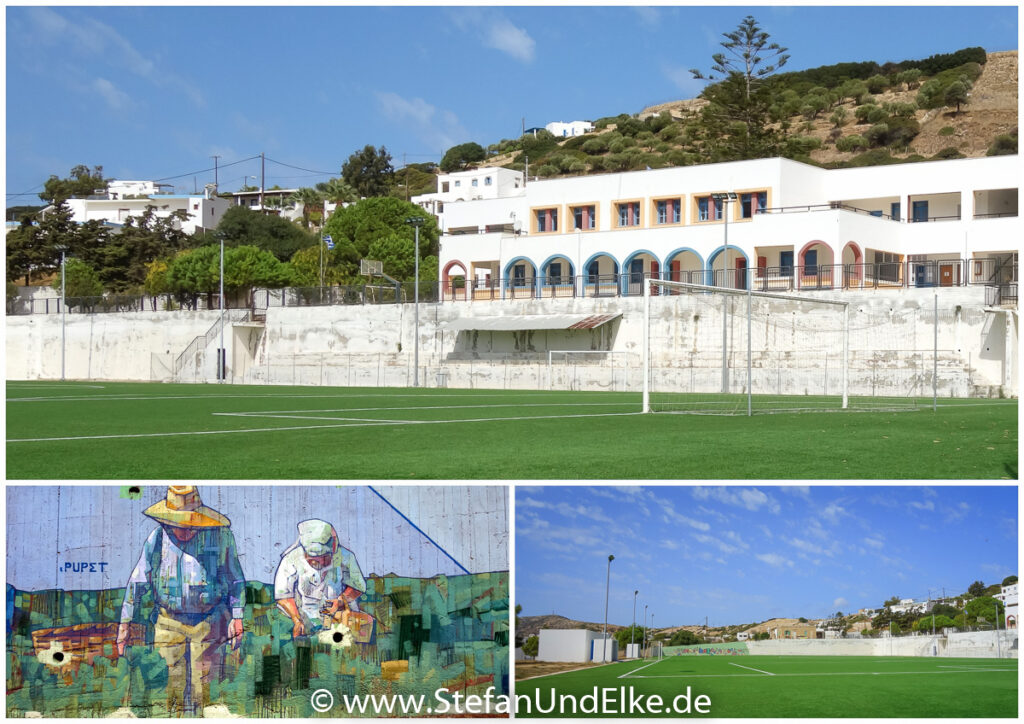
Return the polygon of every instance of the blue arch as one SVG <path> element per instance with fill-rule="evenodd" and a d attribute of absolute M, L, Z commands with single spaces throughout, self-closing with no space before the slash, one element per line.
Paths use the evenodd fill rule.
<path fill-rule="evenodd" d="M 530 258 L 523 256 L 512 258 L 506 265 L 502 274 L 502 283 L 504 288 L 507 289 L 510 287 L 510 272 L 517 263 L 524 262 L 529 265 L 532 270 L 534 294 L 536 290 L 537 278 L 537 267 Z"/>
<path fill-rule="evenodd" d="M 548 257 L 539 267 L 539 268 L 547 277 L 546 270 L 549 264 L 554 260 L 565 260 L 569 265 L 569 276 L 575 276 L 575 268 L 571 259 L 565 254 L 555 254 Z"/>
<path fill-rule="evenodd" d="M 668 267 L 676 256 L 685 253 L 691 253 L 697 258 L 700 263 L 700 267 L 704 268 L 704 260 L 701 254 L 694 249 L 689 247 L 678 247 L 665 256 L 665 263 Z M 733 247 L 729 246 L 731 250 Z"/>
<path fill-rule="evenodd" d="M 608 257 L 613 261 L 615 272 L 612 273 L 617 273 L 621 267 L 618 259 L 612 254 L 605 252 L 596 252 L 589 257 L 588 257 L 582 266 L 581 272 L 583 275 L 587 275 L 587 271 L 592 261 L 600 257 Z"/>
<path fill-rule="evenodd" d="M 653 261 L 657 263 L 659 267 L 659 276 L 663 267 L 662 263 L 658 255 L 646 249 L 640 249 L 631 253 L 624 261 L 622 265 L 623 272 L 620 278 L 620 283 L 623 293 L 627 293 L 632 279 L 630 267 L 630 262 L 638 256 L 642 254 L 646 254 L 653 257 Z M 642 279 L 637 281 L 642 284 Z"/>
<path fill-rule="evenodd" d="M 708 285 L 714 285 L 714 279 L 713 272 L 714 264 L 720 254 L 725 253 L 726 246 L 720 246 L 709 255 L 707 262 L 705 275 L 706 279 L 705 283 Z M 730 255 L 730 259 L 741 257 L 746 261 L 748 270 L 750 266 L 749 258 L 745 252 L 739 247 L 733 245 L 729 245 L 728 250 Z M 731 256 L 734 254 L 738 255 L 735 257 Z"/>

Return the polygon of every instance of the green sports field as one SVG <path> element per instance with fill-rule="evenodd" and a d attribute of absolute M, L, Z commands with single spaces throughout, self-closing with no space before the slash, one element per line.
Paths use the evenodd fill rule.
<path fill-rule="evenodd" d="M 683 716 L 687 700 L 676 698 L 689 692 L 689 715 L 695 715 L 698 696 L 707 696 L 706 716 L 728 718 L 850 717 L 861 718 L 898 717 L 930 718 L 1017 717 L 1018 708 L 1017 659 L 806 656 L 670 656 L 656 662 L 630 661 L 516 682 L 517 716 L 645 716 L 636 708 L 624 708 L 644 697 L 642 706 L 649 716 Z M 614 690 L 602 714 L 589 714 L 591 707 L 579 697 L 594 693 L 594 688 Z M 575 696 L 577 707 L 588 706 L 572 714 L 572 700 L 561 695 Z M 562 705 L 562 712 L 539 713 L 552 707 Z M 661 703 L 649 699 L 653 694 L 661 697 Z"/>
<path fill-rule="evenodd" d="M 923 400 L 916 411 L 841 412 L 744 416 L 640 414 L 640 393 L 512 391 L 439 389 L 295 387 L 34 381 L 6 383 L 7 479 L 823 479 L 1017 479 L 1017 400 L 942 400 L 936 412 Z"/>

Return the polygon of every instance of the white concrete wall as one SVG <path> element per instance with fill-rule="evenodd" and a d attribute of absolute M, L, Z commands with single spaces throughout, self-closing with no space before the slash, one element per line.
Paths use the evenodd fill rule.
<path fill-rule="evenodd" d="M 542 629 L 539 633 L 539 645 L 537 661 L 586 662 L 591 661 L 591 642 L 599 638 L 600 634 L 587 630 L 556 630 Z"/>
<path fill-rule="evenodd" d="M 747 647 L 752 655 L 812 655 L 834 656 L 838 655 L 861 656 L 927 656 L 995 658 L 1000 655 L 1004 658 L 1018 658 L 1017 631 L 998 631 L 998 642 L 996 632 L 982 632 L 955 633 L 948 636 L 912 636 L 872 639 L 829 639 L 749 641 Z"/>
<path fill-rule="evenodd" d="M 593 652 L 591 660 L 594 662 L 612 662 L 618 660 L 618 641 L 610 636 L 603 640 L 599 638 L 594 640 L 593 647 Z"/>
<path fill-rule="evenodd" d="M 430 304 L 420 304 L 419 384 L 434 387 L 443 372 L 446 386 L 463 388 L 641 390 L 643 299 L 613 297 Z M 268 308 L 266 326 L 235 322 L 225 333 L 231 383 L 357 386 L 411 386 L 414 378 L 414 306 L 402 305 Z M 933 290 L 910 290 L 846 293 L 838 298 L 850 301 L 851 395 L 895 394 L 913 383 L 916 396 L 930 396 L 933 340 Z M 197 337 L 206 333 L 219 317 L 216 311 L 67 315 L 67 378 L 145 380 L 169 378 L 161 371 Z M 979 394 L 1016 394 L 1017 331 L 1006 327 L 1005 315 L 984 312 L 982 287 L 939 289 L 939 395 L 964 397 Z M 695 313 L 694 300 L 680 295 L 652 298 L 652 361 L 662 388 L 688 392 L 696 369 L 705 379 L 694 391 L 720 390 L 721 300 Z M 805 314 L 800 304 L 778 301 L 774 314 L 795 319 L 791 332 L 779 325 L 772 349 L 791 352 L 791 361 L 778 368 L 777 355 L 756 359 L 755 391 L 818 394 L 801 375 L 816 379 L 831 368 L 832 394 L 837 392 L 839 349 L 827 349 L 841 325 L 841 314 Z M 61 315 L 31 315 L 7 317 L 7 379 L 55 379 L 60 377 Z M 453 332 L 445 325 L 459 318 L 552 314 L 622 314 L 619 318 L 591 331 Z M 737 300 L 729 324 L 733 391 L 745 391 L 745 301 Z M 178 381 L 212 381 L 215 377 L 214 341 L 199 351 Z M 548 366 L 548 350 L 611 350 L 611 355 Z M 827 293 L 804 293 L 808 297 L 837 298 Z M 784 389 L 774 389 L 776 376 L 785 382 Z"/>

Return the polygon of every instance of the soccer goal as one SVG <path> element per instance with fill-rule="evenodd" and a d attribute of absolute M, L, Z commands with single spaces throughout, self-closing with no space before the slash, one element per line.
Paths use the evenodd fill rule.
<path fill-rule="evenodd" d="M 769 293 L 652 279 L 645 286 L 643 356 L 643 412 L 685 412 L 703 414 L 743 414 L 889 408 L 904 409 L 914 406 L 913 397 L 851 397 L 851 326 L 849 301 L 839 299 Z"/>

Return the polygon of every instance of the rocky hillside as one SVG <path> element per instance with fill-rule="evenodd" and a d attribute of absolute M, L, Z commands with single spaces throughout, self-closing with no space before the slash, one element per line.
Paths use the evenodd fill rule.
<path fill-rule="evenodd" d="M 971 90 L 968 103 L 958 111 L 949 107 L 912 110 L 912 118 L 919 128 L 908 145 L 869 145 L 876 158 L 863 147 L 842 151 L 837 148 L 837 139 L 868 135 L 875 123 L 855 116 L 857 104 L 850 98 L 833 106 L 810 121 L 799 115 L 790 117 L 788 135 L 817 145 L 805 158 L 825 166 L 850 162 L 862 165 L 902 160 L 985 156 L 997 137 L 1016 133 L 1018 120 L 1018 51 L 990 52 Z M 688 144 L 691 124 L 701 124 L 700 112 L 707 102 L 701 99 L 688 99 L 651 106 L 634 115 L 631 124 L 641 123 L 642 130 L 617 128 L 616 122 L 605 123 L 595 132 L 582 137 L 534 142 L 530 153 L 530 176 L 561 176 L 701 163 L 706 162 L 701 147 Z M 918 84 L 900 83 L 871 96 L 871 103 L 880 108 L 896 103 L 914 109 L 920 88 L 929 78 L 923 75 Z M 499 152 L 480 165 L 523 168 L 518 141 L 504 141 L 491 148 Z M 832 116 L 841 107 L 847 115 L 838 127 Z M 675 121 L 669 122 L 655 118 L 666 112 Z"/>
<path fill-rule="evenodd" d="M 594 631 L 603 631 L 603 623 L 592 623 L 573 620 L 557 615 L 542 615 L 540 616 L 522 616 L 518 618 L 518 623 L 516 632 L 517 638 L 523 639 L 532 635 L 536 635 L 542 629 L 586 629 Z M 608 632 L 616 631 L 624 627 L 608 623 Z"/>

